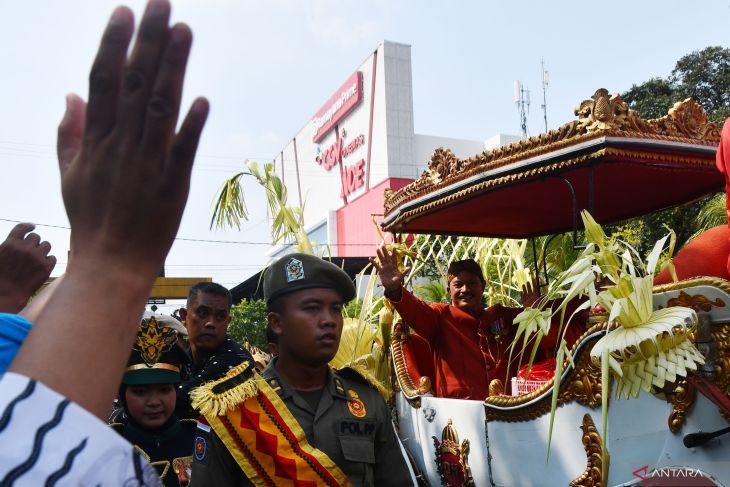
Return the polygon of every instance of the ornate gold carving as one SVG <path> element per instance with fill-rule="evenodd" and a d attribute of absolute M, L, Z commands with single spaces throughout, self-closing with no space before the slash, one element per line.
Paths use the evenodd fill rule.
<path fill-rule="evenodd" d="M 461 169 L 461 162 L 454 154 L 451 150 L 444 148 L 437 148 L 433 153 L 432 157 L 428 164 L 428 173 L 430 178 L 433 183 L 438 183 L 448 178 L 450 175 L 458 173 Z"/>
<path fill-rule="evenodd" d="M 719 326 L 715 325 L 711 335 L 715 345 L 715 385 L 726 394 L 730 396 L 730 324 L 727 323 Z M 730 416 L 721 410 L 720 412 L 725 419 L 730 423 Z"/>
<path fill-rule="evenodd" d="M 394 324 L 391 342 L 391 354 L 393 362 L 393 368 L 396 378 L 395 382 L 413 407 L 420 408 L 420 396 L 421 396 L 431 391 L 431 378 L 424 376 L 420 377 L 418 387 L 414 384 L 408 372 L 405 357 L 402 346 L 407 340 L 407 335 L 405 331 L 405 326 L 401 321 Z"/>
<path fill-rule="evenodd" d="M 600 486 L 605 487 L 607 480 L 603 475 L 603 464 L 602 455 L 603 441 L 590 415 L 585 413 L 582 423 L 581 428 L 583 432 L 582 440 L 587 456 L 587 466 L 584 472 L 578 477 L 569 483 L 570 487 L 589 487 Z M 610 457 L 607 452 L 605 470 L 607 475 Z"/>
<path fill-rule="evenodd" d="M 558 399 L 559 406 L 568 402 L 575 401 L 588 407 L 594 408 L 601 404 L 601 392 L 600 369 L 591 362 L 590 355 L 590 350 L 599 337 L 594 337 L 580 349 L 578 356 L 574 357 L 575 367 L 569 371 L 568 375 L 560 388 Z M 524 395 L 516 396 L 490 396 L 485 401 L 486 420 L 491 421 L 497 420 L 511 422 L 528 421 L 547 413 L 551 408 L 551 394 L 544 394 L 553 387 L 555 377 L 539 389 Z M 579 346 L 592 334 L 607 327 L 606 323 L 592 326 L 575 344 L 571 353 L 575 353 Z M 497 409 L 505 407 L 514 408 L 509 410 Z M 532 402 L 540 396 L 545 396 L 538 401 Z M 565 365 L 566 371 L 569 363 L 566 359 Z"/>
<path fill-rule="evenodd" d="M 597 90 L 589 100 L 585 100 L 575 109 L 575 113 L 578 117 L 580 128 L 588 131 L 612 129 L 623 129 L 627 128 L 638 129 L 640 125 L 640 119 L 636 112 L 629 111 L 628 105 L 616 94 L 611 96 L 605 88 L 602 88 Z"/>
<path fill-rule="evenodd" d="M 676 383 L 668 398 L 673 407 L 668 419 L 668 428 L 673 433 L 679 432 L 686 419 L 686 415 L 689 409 L 695 402 L 697 394 L 696 388 L 689 383 L 685 377 Z"/>
<path fill-rule="evenodd" d="M 452 419 L 448 418 L 447 426 L 442 430 L 442 438 L 440 442 L 435 436 L 432 437 L 434 442 L 436 456 L 435 460 L 440 477 L 441 484 L 446 487 L 465 487 L 474 485 L 472 474 L 468 462 L 468 456 L 470 447 L 468 439 L 464 439 L 460 446 L 458 434 L 452 423 Z"/>
<path fill-rule="evenodd" d="M 672 298 L 668 300 L 667 306 L 679 306 L 692 308 L 696 311 L 700 311 L 709 312 L 713 306 L 718 307 L 726 307 L 725 302 L 718 298 L 713 302 L 703 295 L 700 294 L 696 295 L 691 295 L 681 290 L 677 298 Z"/>
<path fill-rule="evenodd" d="M 701 106 L 691 99 L 676 103 L 666 116 L 651 120 L 643 120 L 617 95 L 610 96 L 606 89 L 598 89 L 592 98 L 584 101 L 575 110 L 578 119 L 567 123 L 557 129 L 488 151 L 466 159 L 460 159 L 447 149 L 439 148 L 433 154 L 427 170 L 414 182 L 395 192 L 386 191 L 384 205 L 386 215 L 399 205 L 442 187 L 481 173 L 564 148 L 602 136 L 644 138 L 681 142 L 698 145 L 715 146 L 719 140 L 721 127 L 709 121 Z M 606 154 L 599 151 L 594 154 L 512 174 L 440 199 L 438 205 L 447 203 L 474 191 L 527 178 L 585 162 Z M 714 162 L 699 158 L 687 157 L 680 161 L 687 164 L 714 167 Z M 650 159 L 657 156 L 636 151 L 635 156 Z M 418 208 L 418 214 L 437 204 L 433 202 Z M 407 212 L 397 218 L 398 222 L 414 212 Z M 397 225 L 396 220 L 388 225 Z"/>

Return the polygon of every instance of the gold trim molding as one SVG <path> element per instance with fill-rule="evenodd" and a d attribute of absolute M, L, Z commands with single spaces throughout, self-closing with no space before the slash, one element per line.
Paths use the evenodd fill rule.
<path fill-rule="evenodd" d="M 407 331 L 402 330 L 407 326 L 403 323 L 399 322 L 394 325 L 391 343 L 391 354 L 393 362 L 393 368 L 396 379 L 395 383 L 402 392 L 411 405 L 416 408 L 420 408 L 420 396 L 430 392 L 432 388 L 432 383 L 430 378 L 426 376 L 420 377 L 419 384 L 415 386 L 408 372 L 405 356 L 402 346 L 408 339 Z"/>
<path fill-rule="evenodd" d="M 608 479 L 603 477 L 603 466 L 602 455 L 603 441 L 589 413 L 583 416 L 581 428 L 583 432 L 582 440 L 587 456 L 587 465 L 585 471 L 578 477 L 570 482 L 569 487 L 593 487 L 598 486 L 605 487 Z M 607 452 L 605 470 L 607 476 L 610 457 Z"/>
<path fill-rule="evenodd" d="M 716 146 L 720 138 L 721 125 L 710 122 L 702 107 L 690 98 L 675 104 L 664 117 L 650 120 L 641 119 L 638 113 L 629 109 L 627 104 L 617 94 L 611 95 L 602 87 L 589 99 L 582 102 L 574 111 L 578 119 L 567 123 L 556 129 L 461 160 L 449 149 L 439 148 L 434 151 L 426 169 L 417 180 L 397 191 L 385 189 L 384 206 L 386 215 L 401 204 L 475 175 L 601 137 L 638 138 L 686 143 L 695 145 Z M 597 151 L 588 157 L 584 156 L 492 180 L 439 200 L 440 205 L 478 190 L 535 176 L 585 162 L 596 157 L 613 154 Z M 715 163 L 699 157 L 682 157 L 680 162 L 713 168 Z M 623 151 L 645 159 L 657 158 L 640 151 Z M 397 222 L 415 214 L 411 211 L 398 216 Z M 433 204 L 418 207 L 418 213 L 425 211 Z"/>
<path fill-rule="evenodd" d="M 597 408 L 601 403 L 601 392 L 600 369 L 591 361 L 590 350 L 599 337 L 588 338 L 589 336 L 607 328 L 607 323 L 600 323 L 589 328 L 573 347 L 571 353 L 575 354 L 579 347 L 580 351 L 574 358 L 575 368 L 570 369 L 564 382 L 560 387 L 558 399 L 558 406 L 573 401 L 577 402 L 590 408 Z M 501 395 L 488 397 L 485 401 L 485 408 L 487 421 L 497 421 L 516 422 L 532 420 L 549 412 L 551 408 L 551 395 L 544 394 L 551 389 L 556 381 L 554 377 L 540 388 L 530 393 L 518 396 L 511 396 Z M 501 408 L 505 407 L 514 408 L 506 411 L 495 407 Z M 568 368 L 569 363 L 566 359 L 564 371 Z M 531 402 L 539 397 L 545 395 L 539 401 Z M 590 341 L 584 344 L 586 340 Z"/>
<path fill-rule="evenodd" d="M 665 292 L 682 290 L 687 288 L 699 286 L 710 286 L 715 287 L 726 293 L 730 294 L 730 282 L 724 279 L 718 277 L 700 276 L 676 282 L 654 286 L 653 290 L 653 294 L 656 294 Z"/>

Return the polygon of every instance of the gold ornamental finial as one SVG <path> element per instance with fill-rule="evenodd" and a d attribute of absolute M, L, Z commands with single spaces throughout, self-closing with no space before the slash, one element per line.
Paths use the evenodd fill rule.
<path fill-rule="evenodd" d="M 457 445 L 459 444 L 459 439 L 458 434 L 456 430 L 453 426 L 451 417 L 449 418 L 447 424 L 442 433 L 442 442 L 449 440 L 450 441 Z"/>

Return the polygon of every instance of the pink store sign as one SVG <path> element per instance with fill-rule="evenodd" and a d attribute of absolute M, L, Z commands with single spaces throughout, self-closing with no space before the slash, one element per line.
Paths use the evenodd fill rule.
<path fill-rule="evenodd" d="M 362 102 L 363 96 L 363 79 L 362 72 L 358 71 L 350 76 L 347 80 L 327 102 L 322 107 L 311 120 L 315 130 L 313 141 L 315 143 L 319 143 L 329 131 L 358 105 Z"/>

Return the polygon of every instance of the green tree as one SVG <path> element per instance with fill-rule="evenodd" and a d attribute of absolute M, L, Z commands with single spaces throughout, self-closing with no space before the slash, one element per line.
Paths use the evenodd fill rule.
<path fill-rule="evenodd" d="M 703 107 L 711 121 L 722 123 L 730 114 L 730 49 L 718 46 L 711 46 L 699 51 L 695 51 L 680 58 L 669 76 L 665 78 L 657 77 L 632 87 L 620 96 L 645 119 L 656 118 L 666 115 L 674 103 L 692 97 Z M 694 203 L 671 208 L 625 222 L 605 227 L 607 231 L 628 242 L 643 254 L 649 251 L 654 242 L 667 233 L 667 226 L 677 233 L 677 248 L 680 248 L 701 231 L 726 221 L 724 213 L 716 210 L 723 204 L 717 199 L 721 196 L 707 196 Z M 704 218 L 698 218 L 698 215 L 708 215 Z"/>
<path fill-rule="evenodd" d="M 680 58 L 668 78 L 656 77 L 632 87 L 620 96 L 645 119 L 658 118 L 665 115 L 674 103 L 692 97 L 702 106 L 712 121 L 722 123 L 730 113 L 730 49 L 712 45 L 700 51 L 695 51 Z"/>
<path fill-rule="evenodd" d="M 647 119 L 659 118 L 667 114 L 675 102 L 680 101 L 680 96 L 675 88 L 668 79 L 658 78 L 653 78 L 638 85 L 634 85 L 627 91 L 621 95 L 622 99 L 629 104 L 630 108 L 638 112 L 642 118 Z"/>
<path fill-rule="evenodd" d="M 267 325 L 267 315 L 266 302 L 263 300 L 251 300 L 243 299 L 239 304 L 235 305 L 231 308 L 231 321 L 228 328 L 228 333 L 237 343 L 243 343 L 244 339 L 248 339 L 251 344 L 265 351 L 267 350 L 267 342 L 265 334 L 265 330 Z"/>
<path fill-rule="evenodd" d="M 676 64 L 671 76 L 671 82 L 680 99 L 692 97 L 704 108 L 712 121 L 723 122 L 730 113 L 730 49 L 717 46 L 712 46 L 699 51 L 695 51 L 682 57 Z"/>

